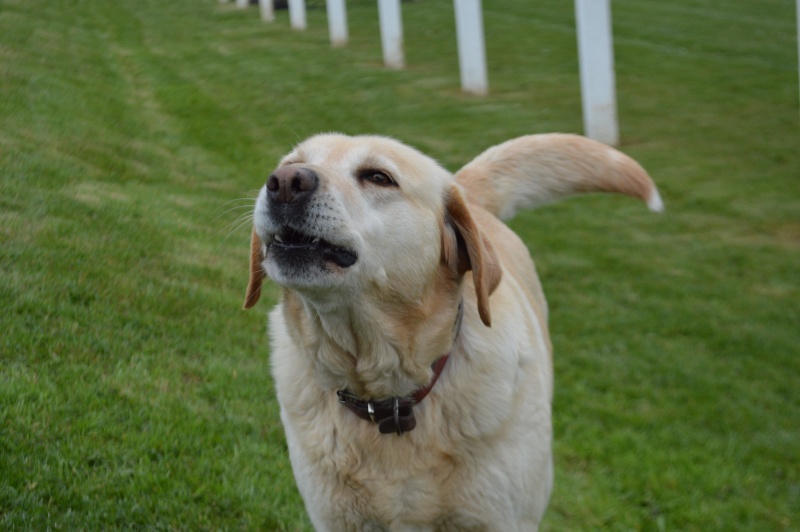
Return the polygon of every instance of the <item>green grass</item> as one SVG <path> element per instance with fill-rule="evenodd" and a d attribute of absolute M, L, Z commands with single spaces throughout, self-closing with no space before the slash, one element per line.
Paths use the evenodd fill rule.
<path fill-rule="evenodd" d="M 243 12 L 212 0 L 50 0 L 0 0 L 0 529 L 10 530 L 141 528 L 294 530 L 310 528 L 291 474 L 270 376 L 264 312 L 278 294 L 273 287 L 255 312 L 239 311 L 246 282 L 248 229 L 237 221 L 281 154 L 306 135 L 329 130 L 393 135 L 426 151 L 453 170 L 490 145 L 523 133 L 581 130 L 572 2 L 484 1 L 491 94 L 483 99 L 459 92 L 452 2 L 425 0 L 403 4 L 408 69 L 398 72 L 382 69 L 375 2 L 348 1 L 351 43 L 341 50 L 329 47 L 323 8 L 310 9 L 308 32 L 290 31 L 285 11 L 274 24 L 262 24 L 255 8 Z M 521 215 L 511 223 L 533 251 L 550 302 L 556 369 L 555 430 L 556 486 L 545 522 L 546 530 L 788 530 L 800 528 L 800 298 L 800 138 L 794 5 L 788 0 L 677 1 L 615 0 L 613 7 L 622 149 L 644 163 L 662 189 L 669 210 L 657 217 L 627 198 L 587 197 Z"/>

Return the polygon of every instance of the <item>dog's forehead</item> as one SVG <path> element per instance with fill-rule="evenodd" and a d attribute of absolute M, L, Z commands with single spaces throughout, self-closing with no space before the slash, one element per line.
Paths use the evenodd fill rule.
<path fill-rule="evenodd" d="M 284 158 L 284 162 L 297 162 L 314 165 L 336 171 L 351 173 L 359 169 L 369 168 L 384 170 L 400 183 L 400 187 L 413 189 L 420 186 L 442 188 L 452 180 L 452 175 L 430 157 L 409 146 L 391 138 L 378 136 L 349 136 L 337 134 L 324 134 L 309 138 L 300 144 Z"/>

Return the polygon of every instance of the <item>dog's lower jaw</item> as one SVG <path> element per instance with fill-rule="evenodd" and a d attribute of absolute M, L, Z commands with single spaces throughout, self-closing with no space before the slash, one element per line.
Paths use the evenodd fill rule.
<path fill-rule="evenodd" d="M 342 289 L 348 275 L 348 268 L 343 268 L 332 262 L 325 261 L 321 256 L 316 259 L 291 264 L 286 260 L 277 260 L 274 251 L 268 248 L 266 257 L 263 264 L 263 268 L 269 278 L 283 288 L 306 293 L 310 297 L 317 298 L 315 294 Z"/>

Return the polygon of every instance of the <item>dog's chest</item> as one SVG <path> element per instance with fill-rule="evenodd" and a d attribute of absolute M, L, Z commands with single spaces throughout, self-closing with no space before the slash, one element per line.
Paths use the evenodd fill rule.
<path fill-rule="evenodd" d="M 332 529 L 357 529 L 392 530 L 423 523 L 438 523 L 443 527 L 449 522 L 461 522 L 458 500 L 458 487 L 463 485 L 463 465 L 450 454 L 419 447 L 403 441 L 394 435 L 367 436 L 361 445 L 351 445 L 356 435 L 351 432 L 347 439 L 318 441 L 317 445 L 290 448 L 300 487 L 311 513 L 319 512 L 323 522 L 332 524 Z M 354 428 L 357 434 L 364 428 L 377 431 L 376 427 L 357 420 L 365 426 Z M 305 457 L 294 456 L 304 451 L 312 454 Z"/>

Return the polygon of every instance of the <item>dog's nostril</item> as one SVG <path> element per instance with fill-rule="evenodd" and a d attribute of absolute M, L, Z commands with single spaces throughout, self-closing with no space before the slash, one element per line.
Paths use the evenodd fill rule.
<path fill-rule="evenodd" d="M 267 181 L 266 185 L 268 190 L 272 192 L 277 192 L 280 187 L 280 183 L 278 178 L 273 174 L 274 175 L 270 175 Z"/>
<path fill-rule="evenodd" d="M 305 174 L 298 173 L 293 177 L 291 185 L 292 191 L 296 193 L 301 192 L 306 192 L 314 189 L 314 180 Z"/>

